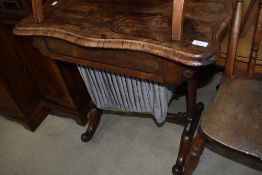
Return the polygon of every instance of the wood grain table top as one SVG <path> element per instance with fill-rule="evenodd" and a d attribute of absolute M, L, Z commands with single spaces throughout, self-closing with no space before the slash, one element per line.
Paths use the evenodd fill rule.
<path fill-rule="evenodd" d="M 140 51 L 145 52 L 166 58 L 175 62 L 191 66 L 202 66 L 211 64 L 215 61 L 220 42 L 231 20 L 232 12 L 222 1 L 214 0 L 209 1 L 203 0 L 190 0 L 185 2 L 184 27 L 181 41 L 172 40 L 171 28 L 172 18 L 172 0 L 152 0 L 148 1 L 144 0 L 137 1 L 123 0 L 125 1 L 113 0 L 58 0 L 56 4 L 52 1 L 47 1 L 44 6 L 44 21 L 41 23 L 35 23 L 32 15 L 27 17 L 17 24 L 13 32 L 18 35 L 39 36 L 45 36 L 58 38 L 80 46 L 95 48 L 109 48 Z M 192 44 L 194 40 L 206 42 L 208 45 L 205 47 Z"/>

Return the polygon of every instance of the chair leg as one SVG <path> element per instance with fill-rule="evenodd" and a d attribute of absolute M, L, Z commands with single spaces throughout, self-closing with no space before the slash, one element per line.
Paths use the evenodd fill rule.
<path fill-rule="evenodd" d="M 177 160 L 175 165 L 173 166 L 172 171 L 174 175 L 180 175 L 184 174 L 185 170 L 185 160 L 188 154 L 193 138 L 195 131 L 199 122 L 200 117 L 204 108 L 204 107 L 203 103 L 198 103 L 195 108 L 194 112 L 188 115 L 186 124 L 183 131 L 181 138 L 179 151 Z"/>
<path fill-rule="evenodd" d="M 203 135 L 199 132 L 195 138 L 192 143 L 190 150 L 186 159 L 185 168 L 185 175 L 192 175 L 193 172 L 196 168 L 198 164 L 200 157 L 201 156 L 205 146 L 206 142 L 206 140 Z"/>
<path fill-rule="evenodd" d="M 102 110 L 95 108 L 90 111 L 88 115 L 89 115 L 88 120 L 88 127 L 86 131 L 86 132 L 81 135 L 81 139 L 83 142 L 87 142 L 91 140 L 100 122 L 101 117 L 102 113 Z"/>

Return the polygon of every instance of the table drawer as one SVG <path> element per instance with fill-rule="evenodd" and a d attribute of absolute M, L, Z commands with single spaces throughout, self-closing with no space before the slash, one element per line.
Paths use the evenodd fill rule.
<path fill-rule="evenodd" d="M 91 67 L 122 74 L 132 76 L 139 78 L 151 80 L 163 83 L 169 83 L 180 84 L 183 79 L 182 75 L 184 71 L 184 67 L 174 62 L 170 61 L 158 56 L 143 52 L 127 50 L 108 49 L 100 48 L 89 48 L 81 46 L 76 45 L 66 41 L 54 38 L 48 37 L 36 37 L 35 41 L 38 47 L 41 51 L 44 54 L 55 59 L 70 62 L 76 64 L 80 64 Z"/>

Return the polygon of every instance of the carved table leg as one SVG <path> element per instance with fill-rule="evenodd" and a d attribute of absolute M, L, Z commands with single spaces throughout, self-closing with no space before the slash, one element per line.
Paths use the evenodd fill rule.
<path fill-rule="evenodd" d="M 174 175 L 180 175 L 184 174 L 185 168 L 185 160 L 187 156 L 190 149 L 191 144 L 193 139 L 194 134 L 196 129 L 202 112 L 204 108 L 204 107 L 203 103 L 198 103 L 196 106 L 196 108 L 192 114 L 187 117 L 187 121 L 182 134 L 181 138 L 179 151 L 177 160 L 175 165 L 173 166 L 172 171 Z"/>
<path fill-rule="evenodd" d="M 197 81 L 196 70 L 186 70 L 184 73 L 184 77 L 188 79 L 187 82 L 187 114 L 186 123 L 181 137 L 180 146 L 176 163 L 173 167 L 172 170 L 173 174 L 178 175 L 180 175 L 184 173 L 185 165 L 185 160 L 189 151 L 194 134 L 195 130 L 197 126 L 202 112 L 205 106 L 201 103 L 196 104 L 197 88 Z"/>
<path fill-rule="evenodd" d="M 200 156 L 201 156 L 206 143 L 206 140 L 203 135 L 199 132 L 198 133 L 195 139 L 194 139 L 192 144 L 190 150 L 186 159 L 185 171 L 185 175 L 192 175 L 193 172 L 196 168 L 198 164 Z"/>
<path fill-rule="evenodd" d="M 83 142 L 87 142 L 90 141 L 94 134 L 100 122 L 101 117 L 102 113 L 102 110 L 96 108 L 94 109 L 93 109 L 89 112 L 88 117 L 88 127 L 86 131 L 86 132 L 81 135 L 81 139 Z"/>

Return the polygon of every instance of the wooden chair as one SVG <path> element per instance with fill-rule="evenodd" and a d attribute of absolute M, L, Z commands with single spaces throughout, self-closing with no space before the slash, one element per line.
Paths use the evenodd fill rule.
<path fill-rule="evenodd" d="M 262 159 L 262 82 L 262 75 L 253 73 L 256 63 L 257 53 L 261 37 L 262 29 L 262 1 L 260 0 L 259 3 L 259 14 L 254 33 L 251 53 L 246 74 L 236 68 L 233 73 L 235 54 L 236 47 L 229 50 L 234 50 L 234 52 L 228 52 L 224 76 L 220 85 L 217 93 L 212 103 L 202 117 L 197 135 L 192 144 L 186 163 L 186 174 L 190 175 L 196 167 L 205 145 L 207 141 L 211 141 L 232 149 L 233 150 L 238 152 L 255 158 L 261 161 Z M 239 24 L 235 23 L 235 30 L 239 31 Z M 237 13 L 234 18 L 241 18 L 241 13 Z M 230 42 L 236 42 L 238 38 L 231 38 Z"/>
<path fill-rule="evenodd" d="M 197 73 L 200 68 L 214 63 L 219 53 L 219 45 L 229 26 L 232 18 L 233 10 L 233 5 L 231 0 L 220 0 L 207 2 L 206 0 L 189 0 L 184 3 L 184 0 L 104 0 L 65 0 L 53 1 L 49 0 L 42 6 L 42 0 L 32 0 L 33 11 L 33 15 L 26 18 L 16 25 L 13 32 L 18 35 L 33 36 L 35 44 L 43 54 L 53 59 L 100 69 L 106 71 L 161 83 L 179 85 L 183 83 L 187 83 L 187 112 L 178 115 L 167 114 L 167 121 L 173 121 L 178 117 L 183 117 L 186 121 L 185 127 L 181 137 L 181 142 L 176 165 L 173 168 L 173 174 L 182 174 L 184 171 L 185 158 L 188 153 L 191 142 L 203 108 L 202 104 L 196 104 Z M 102 110 L 93 105 L 88 117 L 89 120 L 87 132 L 82 135 L 82 141 L 89 141 L 92 137 L 99 123 Z"/>

